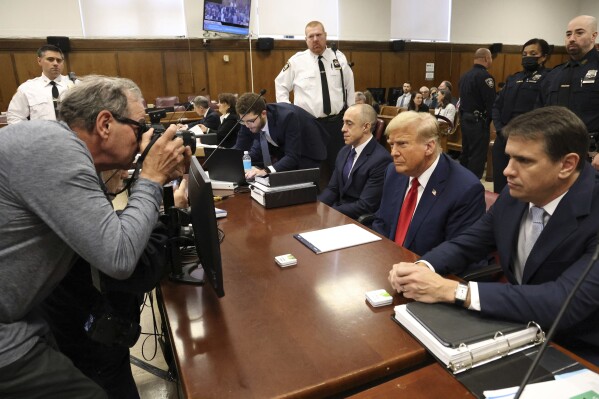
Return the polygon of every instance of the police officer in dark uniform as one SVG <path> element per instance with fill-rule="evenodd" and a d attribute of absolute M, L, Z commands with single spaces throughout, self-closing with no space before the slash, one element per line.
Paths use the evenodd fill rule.
<path fill-rule="evenodd" d="M 589 151 L 596 151 L 599 138 L 599 76 L 597 76 L 599 69 L 599 54 L 595 48 L 595 42 L 597 35 L 597 18 L 590 16 L 582 15 L 576 17 L 569 22 L 566 33 L 565 46 L 570 58 L 568 62 L 556 67 L 547 75 L 542 84 L 538 102 L 540 106 L 557 105 L 565 106 L 575 113 L 584 122 L 591 137 Z M 593 161 L 594 166 L 599 169 L 599 155 Z"/>
<path fill-rule="evenodd" d="M 487 70 L 492 64 L 492 53 L 487 49 L 481 48 L 475 51 L 473 68 L 464 74 L 459 80 L 460 98 L 460 110 L 462 138 L 462 153 L 460 159 L 460 163 L 471 171 L 480 179 L 484 171 L 490 136 L 490 125 L 492 108 L 495 98 L 495 83 L 494 79 Z"/>
<path fill-rule="evenodd" d="M 499 93 L 494 103 L 492 111 L 492 118 L 497 134 L 492 150 L 494 191 L 499 194 L 508 182 L 502 172 L 507 166 L 509 158 L 505 153 L 506 140 L 501 132 L 511 119 L 533 109 L 540 91 L 541 83 L 544 77 L 549 71 L 543 66 L 549 54 L 549 46 L 546 40 L 535 38 L 527 41 L 522 48 L 522 62 L 523 70 L 508 77 L 505 86 Z"/>

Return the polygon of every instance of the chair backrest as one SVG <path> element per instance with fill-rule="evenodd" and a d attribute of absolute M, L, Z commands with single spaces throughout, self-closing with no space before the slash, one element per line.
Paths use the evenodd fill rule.
<path fill-rule="evenodd" d="M 179 103 L 179 98 L 176 96 L 169 96 L 165 97 L 157 97 L 155 101 L 155 106 L 156 108 L 169 107 L 173 107 L 176 105 L 175 104 Z"/>
<path fill-rule="evenodd" d="M 395 116 L 399 114 L 400 110 L 400 108 L 393 105 L 383 105 L 385 106 L 381 106 L 380 113 L 380 115 L 391 116 Z"/>
<path fill-rule="evenodd" d="M 381 119 L 377 118 L 377 120 L 374 132 L 374 136 L 377 141 L 377 142 L 382 143 L 381 141 L 384 137 L 385 125 L 384 121 Z"/>
<path fill-rule="evenodd" d="M 485 190 L 485 194 L 484 192 L 485 198 L 486 210 L 488 210 L 495 202 L 499 194 L 491 191 Z"/>

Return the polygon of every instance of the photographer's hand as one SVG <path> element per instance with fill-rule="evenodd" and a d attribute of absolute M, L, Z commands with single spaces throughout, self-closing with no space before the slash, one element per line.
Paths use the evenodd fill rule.
<path fill-rule="evenodd" d="M 191 148 L 183 146 L 183 141 L 180 137 L 173 140 L 177 131 L 177 126 L 171 125 L 154 144 L 148 153 L 144 161 L 142 170 L 140 177 L 154 181 L 162 185 L 183 175 L 187 170 L 189 166 L 191 158 Z M 142 152 L 149 143 L 152 137 L 153 129 L 144 134 L 140 147 Z"/>

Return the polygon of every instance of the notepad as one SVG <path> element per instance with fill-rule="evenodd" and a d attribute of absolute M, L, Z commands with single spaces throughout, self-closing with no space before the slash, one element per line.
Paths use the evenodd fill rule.
<path fill-rule="evenodd" d="M 348 224 L 340 226 L 319 230 L 297 234 L 293 236 L 317 254 L 368 243 L 381 240 L 381 238 L 361 227 L 355 224 Z"/>

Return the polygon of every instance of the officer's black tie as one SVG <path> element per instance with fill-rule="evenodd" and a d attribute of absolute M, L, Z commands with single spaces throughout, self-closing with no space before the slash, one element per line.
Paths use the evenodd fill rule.
<path fill-rule="evenodd" d="M 58 108 L 59 92 L 55 81 L 51 81 L 50 83 L 52 86 L 52 90 L 53 104 L 56 118 L 58 119 Z"/>
<path fill-rule="evenodd" d="M 322 86 L 323 102 L 323 108 L 324 114 L 329 115 L 331 112 L 331 105 L 329 92 L 328 85 L 325 68 L 322 59 L 322 55 L 318 57 L 318 63 L 320 71 L 321 82 Z"/>

